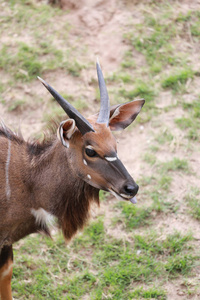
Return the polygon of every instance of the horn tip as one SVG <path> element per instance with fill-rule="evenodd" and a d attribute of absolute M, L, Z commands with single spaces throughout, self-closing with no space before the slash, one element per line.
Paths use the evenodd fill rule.
<path fill-rule="evenodd" d="M 41 77 L 37 76 L 38 80 L 46 87 L 48 87 L 48 85 Z"/>
<path fill-rule="evenodd" d="M 100 67 L 99 57 L 97 55 L 96 60 L 96 64 Z"/>

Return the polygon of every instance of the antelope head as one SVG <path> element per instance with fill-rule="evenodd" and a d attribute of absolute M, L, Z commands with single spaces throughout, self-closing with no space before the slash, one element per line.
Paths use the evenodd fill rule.
<path fill-rule="evenodd" d="M 86 119 L 66 100 L 53 89 L 50 85 L 40 78 L 39 79 L 66 112 L 70 119 L 61 122 L 58 131 L 58 137 L 70 155 L 69 156 L 72 162 L 73 168 L 76 175 L 95 188 L 109 191 L 117 198 L 121 200 L 129 200 L 133 203 L 136 203 L 135 195 L 137 194 L 139 188 L 118 157 L 117 150 L 116 141 L 111 131 L 121 130 L 130 125 L 134 120 L 140 111 L 144 103 L 144 99 L 137 100 L 124 104 L 117 105 L 110 108 L 107 90 L 101 69 L 97 61 L 97 71 L 100 93 L 101 103 L 100 112 Z"/>

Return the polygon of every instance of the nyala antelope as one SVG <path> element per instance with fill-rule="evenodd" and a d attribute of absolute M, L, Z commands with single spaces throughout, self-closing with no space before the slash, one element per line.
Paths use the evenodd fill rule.
<path fill-rule="evenodd" d="M 0 176 L 1 180 L 0 191 L 0 294 L 1 300 L 12 300 L 11 289 L 11 284 L 13 257 L 12 244 L 32 233 L 42 232 L 50 236 L 49 221 L 53 216 L 57 221 L 57 225 L 61 229 L 66 240 L 70 240 L 78 229 L 82 229 L 89 216 L 89 209 L 92 202 L 99 204 L 99 190 L 108 191 L 118 199 L 130 201 L 136 203 L 135 195 L 138 191 L 138 187 L 118 157 L 116 143 L 112 131 L 124 129 L 132 123 L 140 111 L 145 101 L 142 99 L 109 107 L 109 99 L 104 79 L 99 63 L 97 61 L 97 71 L 101 102 L 99 113 L 86 119 L 69 103 L 48 84 L 40 78 L 39 79 L 68 115 L 69 119 L 61 122 L 57 131 L 57 136 L 53 136 L 50 141 L 45 140 L 41 143 L 37 142 L 26 142 L 21 136 L 14 133 L 2 123 L 0 130 Z"/>

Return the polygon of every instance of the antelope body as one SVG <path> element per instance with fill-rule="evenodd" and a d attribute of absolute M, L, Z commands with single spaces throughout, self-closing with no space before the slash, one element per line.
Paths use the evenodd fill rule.
<path fill-rule="evenodd" d="M 12 265 L 13 259 L 12 244 L 31 233 L 42 232 L 50 236 L 49 224 L 54 217 L 57 221 L 58 227 L 62 229 L 63 234 L 66 240 L 70 240 L 75 233 L 84 226 L 89 216 L 91 202 L 99 203 L 98 190 L 102 189 L 110 192 L 120 199 L 136 202 L 135 196 L 138 192 L 138 187 L 117 156 L 116 141 L 111 131 L 123 129 L 129 125 L 136 117 L 144 103 L 144 100 L 136 100 L 123 105 L 117 105 L 110 108 L 108 96 L 102 72 L 97 62 L 97 70 L 101 99 L 101 106 L 99 114 L 86 119 L 51 87 L 44 81 L 40 79 L 44 85 L 64 109 L 70 118 L 59 125 L 57 136 L 53 136 L 50 141 L 45 141 L 41 143 L 32 143 L 24 141 L 22 137 L 15 134 L 3 124 L 0 130 L 0 248 L 0 300 L 12 300 L 11 289 Z"/>

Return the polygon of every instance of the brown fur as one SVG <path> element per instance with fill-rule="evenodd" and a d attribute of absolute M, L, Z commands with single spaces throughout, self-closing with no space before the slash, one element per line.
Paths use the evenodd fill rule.
<path fill-rule="evenodd" d="M 3 300 L 12 300 L 11 286 L 12 270 L 13 257 L 12 250 L 12 246 L 5 246 L 2 250 L 0 254 L 0 299 Z M 6 275 L 5 273 L 6 271 Z"/>
<path fill-rule="evenodd" d="M 0 270 L 0 299 L 3 300 L 11 300 L 13 299 L 12 296 L 11 286 L 12 272 L 13 269 L 11 263 L 12 265 L 12 261 L 10 260 L 8 260 L 6 264 Z M 9 273 L 5 276 L 3 276 L 3 273 L 8 270 L 9 270 Z"/>
<path fill-rule="evenodd" d="M 27 142 L 20 136 L 15 134 L 3 125 L 0 131 L 0 217 L 0 242 L 0 274 L 7 275 L 0 278 L 0 292 L 3 300 L 11 300 L 11 289 L 10 285 L 12 274 L 12 268 L 8 268 L 12 259 L 12 244 L 22 238 L 32 233 L 41 231 L 50 236 L 50 231 L 47 223 L 48 213 L 56 218 L 58 226 L 62 231 L 66 240 L 70 240 L 77 230 L 82 229 L 89 216 L 91 202 L 99 203 L 99 190 L 102 189 L 111 192 L 120 199 L 129 200 L 137 194 L 138 187 L 117 156 L 116 143 L 110 129 L 122 129 L 128 126 L 138 114 L 145 101 L 139 100 L 133 103 L 118 106 L 116 111 L 111 108 L 111 119 L 108 127 L 104 124 L 100 124 L 96 122 L 97 115 L 89 118 L 94 130 L 82 135 L 71 119 L 61 122 L 58 131 L 58 138 L 53 134 L 49 140 L 38 142 Z"/>
<path fill-rule="evenodd" d="M 68 159 L 66 149 L 55 136 L 49 141 L 45 141 L 41 143 L 27 143 L 20 137 L 15 135 L 10 130 L 1 128 L 0 131 L 0 176 L 1 180 L 0 193 L 0 215 L 5 217 L 0 219 L 0 249 L 5 245 L 10 245 L 29 234 L 40 231 L 50 234 L 47 226 L 41 227 L 35 223 L 35 219 L 30 210 L 42 208 L 54 215 L 58 219 L 58 224 L 62 229 L 64 236 L 68 240 L 75 234 L 77 230 L 82 228 L 87 220 L 89 215 L 89 208 L 92 201 L 98 202 L 98 190 L 89 185 L 75 175 L 70 164 L 70 158 Z M 11 142 L 11 155 L 9 169 L 9 177 L 11 193 L 10 199 L 6 198 L 5 164 L 9 139 Z"/>
<path fill-rule="evenodd" d="M 12 300 L 11 289 L 12 267 L 9 267 L 12 262 L 12 244 L 22 238 L 32 233 L 41 231 L 50 236 L 50 232 L 46 223 L 41 224 L 37 224 L 35 217 L 32 213 L 32 209 L 37 210 L 42 208 L 49 213 L 56 217 L 58 225 L 61 228 L 66 240 L 70 240 L 78 229 L 82 229 L 84 225 L 88 220 L 91 202 L 95 202 L 99 205 L 99 190 L 89 185 L 79 177 L 77 177 L 76 172 L 73 168 L 73 149 L 66 149 L 57 138 L 54 134 L 51 139 L 40 142 L 25 142 L 23 138 L 15 134 L 4 126 L 0 131 L 0 215 L 4 217 L 0 217 L 0 300 Z M 9 185 L 10 194 L 6 193 Z M 77 132 L 77 137 L 80 143 L 80 137 Z M 9 273 L 3 276 L 8 269 Z"/>

